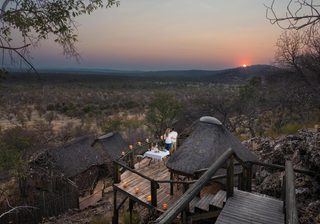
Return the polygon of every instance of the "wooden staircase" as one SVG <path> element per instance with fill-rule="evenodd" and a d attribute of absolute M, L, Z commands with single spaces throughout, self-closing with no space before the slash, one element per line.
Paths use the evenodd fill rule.
<path fill-rule="evenodd" d="M 197 221 L 205 219 L 217 217 L 221 211 L 226 200 L 226 192 L 222 190 L 221 190 L 216 193 L 217 194 L 207 193 L 203 194 L 201 198 L 197 197 L 196 197 L 190 202 L 189 206 L 189 210 L 187 215 L 187 219 L 192 223 L 192 221 Z"/>

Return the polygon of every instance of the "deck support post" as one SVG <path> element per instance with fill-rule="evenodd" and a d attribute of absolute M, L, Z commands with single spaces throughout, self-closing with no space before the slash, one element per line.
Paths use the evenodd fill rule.
<path fill-rule="evenodd" d="M 149 182 L 151 183 L 151 202 L 152 206 L 157 207 L 157 190 L 158 186 L 157 182 L 153 180 L 154 181 Z"/>
<path fill-rule="evenodd" d="M 234 162 L 233 155 L 231 155 L 227 163 L 228 163 L 227 168 L 227 198 L 232 197 L 234 192 Z"/>
<path fill-rule="evenodd" d="M 129 206 L 130 220 L 130 224 L 132 224 L 132 214 L 134 202 L 133 201 L 130 197 L 129 200 Z"/>
<path fill-rule="evenodd" d="M 173 188 L 174 186 L 172 182 L 170 184 L 170 195 L 173 195 L 174 193 L 174 189 Z M 174 175 L 172 171 L 170 169 L 170 180 L 172 181 L 174 179 Z"/>
<path fill-rule="evenodd" d="M 119 211 L 117 207 L 117 191 L 114 187 L 113 189 L 114 195 L 113 202 L 114 206 L 113 211 L 112 224 L 118 224 L 119 220 Z"/>
<path fill-rule="evenodd" d="M 181 212 L 182 222 L 183 224 L 187 224 L 187 214 L 186 210 L 185 210 Z"/>

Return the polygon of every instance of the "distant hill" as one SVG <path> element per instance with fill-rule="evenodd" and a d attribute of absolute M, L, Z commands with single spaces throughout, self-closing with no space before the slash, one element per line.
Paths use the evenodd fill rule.
<path fill-rule="evenodd" d="M 131 79 L 143 81 L 186 81 L 224 83 L 243 83 L 247 80 L 253 77 L 260 77 L 263 79 L 267 79 L 287 73 L 283 70 L 272 65 L 254 65 L 246 67 L 240 67 L 221 70 L 178 70 L 156 71 L 128 71 L 104 69 L 88 69 L 90 68 L 82 69 L 60 69 L 52 70 L 54 69 L 39 70 L 40 76 L 47 80 L 54 77 L 55 81 L 72 80 L 85 81 L 83 80 L 98 81 L 109 80 L 113 79 L 124 80 Z M 25 73 L 21 72 L 11 71 L 12 76 L 7 78 L 21 81 L 23 80 L 27 81 L 28 77 L 23 77 Z"/>

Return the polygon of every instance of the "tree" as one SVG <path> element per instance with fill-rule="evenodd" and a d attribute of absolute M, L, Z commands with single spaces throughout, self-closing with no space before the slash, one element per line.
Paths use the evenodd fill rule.
<path fill-rule="evenodd" d="M 166 127 L 170 127 L 172 125 L 182 108 L 181 104 L 179 102 L 175 97 L 173 94 L 160 92 L 162 93 L 156 93 L 149 107 L 149 109 L 146 116 L 146 119 L 148 123 L 151 128 L 155 133 L 156 136 L 160 136 L 163 132 Z"/>
<path fill-rule="evenodd" d="M 299 59 L 301 59 L 302 53 L 302 52 L 304 45 L 302 36 L 299 31 L 286 31 L 282 33 L 277 41 L 276 45 L 277 49 L 275 55 L 275 59 L 277 63 L 290 69 L 295 69 L 298 73 L 302 73 L 302 71 L 299 63 Z"/>
<path fill-rule="evenodd" d="M 284 31 L 281 35 L 277 41 L 276 45 L 277 47 L 275 55 L 275 61 L 280 65 L 299 74 L 302 81 L 309 86 L 313 88 L 318 88 L 320 81 L 320 34 L 317 28 L 319 26 L 315 26 L 312 28 L 305 32 L 297 31 L 299 30 L 289 31 Z"/>
<path fill-rule="evenodd" d="M 77 41 L 76 25 L 75 18 L 84 14 L 89 14 L 99 8 L 106 7 L 110 7 L 114 5 L 118 5 L 120 1 L 114 0 L 32 0 L 4 0 L 0 7 L 0 48 L 4 51 L 9 51 L 9 54 L 12 58 L 14 52 L 19 56 L 29 65 L 34 69 L 31 63 L 25 57 L 29 50 L 29 46 L 36 46 L 39 41 L 53 36 L 54 41 L 62 47 L 64 55 L 79 58 L 79 55 L 76 49 L 75 44 Z"/>
<path fill-rule="evenodd" d="M 295 29 L 297 30 L 306 27 L 311 27 L 319 24 L 320 20 L 320 6 L 319 1 L 309 0 L 297 0 L 295 1 L 291 0 L 287 0 L 286 7 L 282 13 L 284 14 L 279 13 L 278 7 L 280 8 L 280 12 L 283 6 L 279 6 L 276 4 L 283 4 L 283 0 L 272 0 L 271 4 L 266 5 L 267 9 L 266 14 L 267 19 L 273 24 L 277 24 L 280 27 L 284 29 Z"/>

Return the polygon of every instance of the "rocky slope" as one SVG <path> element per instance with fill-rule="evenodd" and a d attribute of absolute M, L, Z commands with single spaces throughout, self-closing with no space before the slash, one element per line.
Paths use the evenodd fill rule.
<path fill-rule="evenodd" d="M 296 194 L 297 198 L 300 223 L 320 223 L 320 140 L 320 128 L 315 129 L 301 129 L 297 134 L 280 137 L 276 139 L 256 137 L 244 142 L 245 145 L 257 154 L 262 162 L 265 162 L 284 165 L 287 159 L 292 160 L 294 164 L 294 168 L 299 168 L 314 171 L 317 175 L 313 177 L 306 175 L 296 173 Z M 278 172 L 262 167 L 258 167 L 256 172 L 257 186 L 256 190 L 262 193 L 278 197 L 282 196 L 281 195 L 282 178 L 285 172 Z"/>

